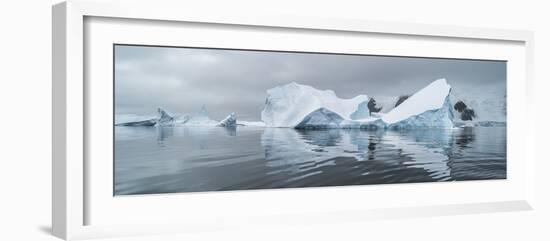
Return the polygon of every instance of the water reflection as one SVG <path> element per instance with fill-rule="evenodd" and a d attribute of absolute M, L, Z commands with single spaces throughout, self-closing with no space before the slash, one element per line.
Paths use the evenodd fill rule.
<path fill-rule="evenodd" d="M 356 161 L 376 161 L 388 166 L 384 171 L 388 171 L 405 166 L 425 169 L 427 177 L 436 180 L 449 177 L 448 154 L 451 142 L 452 131 L 444 130 L 402 131 L 404 132 L 382 131 L 343 130 L 338 129 L 328 130 L 310 130 L 276 129 L 265 129 L 262 138 L 262 144 L 264 148 L 269 166 L 288 166 L 288 170 L 303 171 L 302 165 L 319 167 L 326 165 L 335 165 L 335 161 L 352 158 Z M 309 161 L 304 163 L 304 159 Z"/>
<path fill-rule="evenodd" d="M 259 128 L 238 126 L 233 128 L 213 127 L 115 127 L 115 194 L 155 193 L 299 187 L 421 182 L 462 180 L 499 179 L 506 178 L 506 127 L 477 128 L 464 128 L 453 130 L 434 129 L 407 131 L 372 131 L 339 129 L 321 130 L 298 130 L 283 128 Z"/>
<path fill-rule="evenodd" d="M 223 131 L 225 131 L 227 135 L 232 136 L 236 136 L 237 134 L 237 127 L 235 126 L 228 126 L 224 127 L 219 127 L 225 130 Z"/>
<path fill-rule="evenodd" d="M 160 145 L 161 144 L 162 144 L 164 140 L 174 135 L 174 128 L 170 127 L 158 127 L 156 128 L 157 134 L 157 139 Z"/>

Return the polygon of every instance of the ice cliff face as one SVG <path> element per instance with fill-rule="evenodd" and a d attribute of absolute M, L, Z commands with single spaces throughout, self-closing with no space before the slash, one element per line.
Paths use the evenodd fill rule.
<path fill-rule="evenodd" d="M 325 108 L 319 108 L 308 115 L 297 125 L 294 127 L 297 129 L 318 129 L 339 128 L 341 123 L 344 119 L 340 115 Z"/>
<path fill-rule="evenodd" d="M 360 103 L 357 108 L 357 110 L 350 115 L 350 118 L 355 120 L 358 119 L 362 119 L 370 117 L 371 113 L 368 106 L 369 104 L 370 103 L 365 101 L 365 102 Z"/>
<path fill-rule="evenodd" d="M 403 120 L 393 123 L 387 125 L 388 129 L 401 129 L 424 128 L 438 128 L 449 129 L 453 127 L 454 125 L 452 120 L 453 118 L 452 108 L 450 102 L 449 97 L 446 97 L 441 107 L 437 109 L 429 110 L 417 115 L 413 115 Z"/>
<path fill-rule="evenodd" d="M 301 123 L 307 115 L 321 108 L 331 111 L 346 119 L 350 119 L 352 114 L 357 111 L 360 104 L 368 101 L 367 95 L 360 95 L 350 99 L 342 99 L 336 96 L 334 92 L 330 90 L 318 90 L 310 86 L 293 83 L 292 83 L 267 90 L 267 97 L 264 109 L 261 114 L 261 120 L 265 123 L 267 127 L 294 127 Z"/>

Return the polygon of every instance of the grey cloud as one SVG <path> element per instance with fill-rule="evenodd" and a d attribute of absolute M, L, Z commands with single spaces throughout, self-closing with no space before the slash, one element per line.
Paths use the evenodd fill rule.
<path fill-rule="evenodd" d="M 437 78 L 446 78 L 453 87 L 465 90 L 485 88 L 505 88 L 506 72 L 506 63 L 501 61 L 489 61 L 396 57 L 274 52 L 158 47 L 116 45 L 115 50 L 115 93 L 117 114 L 151 114 L 158 107 L 163 107 L 172 112 L 185 113 L 196 111 L 203 105 L 207 107 L 213 119 L 221 119 L 231 112 L 236 112 L 240 119 L 258 120 L 264 104 L 267 89 L 294 81 L 298 83 L 310 85 L 320 89 L 333 89 L 341 98 L 348 98 L 361 94 L 376 96 L 388 95 L 392 96 L 413 93 Z"/>

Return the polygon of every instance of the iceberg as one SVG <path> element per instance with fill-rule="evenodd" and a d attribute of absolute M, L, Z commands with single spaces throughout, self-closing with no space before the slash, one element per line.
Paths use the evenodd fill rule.
<path fill-rule="evenodd" d="M 433 110 L 428 110 L 420 114 L 412 116 L 408 118 L 394 123 L 388 124 L 388 129 L 401 129 L 424 128 L 435 128 L 450 129 L 454 127 L 452 110 L 449 98 L 445 98 L 445 99 L 441 108 Z"/>
<path fill-rule="evenodd" d="M 157 120 L 155 119 L 147 119 L 149 120 L 135 121 L 131 122 L 127 122 L 115 124 L 115 126 L 132 126 L 136 127 L 139 126 L 155 126 L 157 122 Z"/>
<path fill-rule="evenodd" d="M 202 106 L 200 111 L 196 113 L 185 115 L 178 123 L 182 125 L 193 126 L 215 126 L 219 124 L 219 122 L 211 119 L 210 118 L 207 111 L 205 106 Z"/>
<path fill-rule="evenodd" d="M 115 126 L 130 126 L 134 127 L 143 126 L 168 126 L 173 125 L 174 121 L 174 118 L 168 114 L 164 109 L 158 108 L 157 110 L 158 116 L 157 118 L 153 118 L 144 120 L 141 120 L 126 122 L 115 124 Z"/>
<path fill-rule="evenodd" d="M 159 115 L 159 117 L 157 121 L 157 125 L 160 126 L 170 126 L 174 124 L 174 117 L 173 117 L 170 115 L 164 110 L 160 108 L 158 108 L 157 111 Z"/>
<path fill-rule="evenodd" d="M 454 128 L 453 115 L 450 97 L 451 87 L 445 79 L 438 79 L 408 98 L 402 98 L 401 103 L 393 108 L 387 113 L 370 113 L 368 106 L 369 101 L 366 95 L 359 96 L 348 100 L 339 99 L 332 91 L 320 91 L 308 86 L 292 84 L 268 90 L 268 95 L 266 106 L 262 112 L 262 119 L 269 127 L 293 127 L 297 129 L 325 129 L 332 128 L 355 129 L 386 129 L 437 128 Z M 372 101 L 374 106 L 377 102 Z"/>
<path fill-rule="evenodd" d="M 450 96 L 451 87 L 445 79 L 438 79 L 408 98 L 399 105 L 386 114 L 381 117 L 382 121 L 386 124 L 388 128 L 393 129 L 422 128 L 453 128 L 453 114 L 449 94 Z"/>
<path fill-rule="evenodd" d="M 293 83 L 277 87 L 267 90 L 267 96 L 265 106 L 261 114 L 261 120 L 265 123 L 267 127 L 294 127 L 301 123 L 306 116 L 319 109 L 324 108 L 333 112 L 346 119 L 350 119 L 352 114 L 358 110 L 359 105 L 369 101 L 367 95 L 359 95 L 350 99 L 341 99 L 331 90 L 318 90 L 310 86 Z"/>
<path fill-rule="evenodd" d="M 204 105 L 199 112 L 192 114 L 177 116 L 173 116 L 163 109 L 158 107 L 157 112 L 158 116 L 156 118 L 152 118 L 143 120 L 138 120 L 126 122 L 115 124 L 117 126 L 178 126 L 182 125 L 195 126 L 216 126 L 219 122 L 216 121 L 209 118 L 208 114 Z"/>
<path fill-rule="evenodd" d="M 237 121 L 235 113 L 234 112 L 230 114 L 225 118 L 218 123 L 217 126 L 222 127 L 233 127 L 237 126 Z"/>
<path fill-rule="evenodd" d="M 493 126 L 493 124 L 499 126 L 506 126 L 506 91 L 504 87 L 489 90 L 485 89 L 475 89 L 461 90 L 453 89 L 451 93 L 451 103 L 454 103 L 454 112 L 455 116 L 454 120 L 455 124 L 459 126 L 463 125 L 476 126 Z"/>

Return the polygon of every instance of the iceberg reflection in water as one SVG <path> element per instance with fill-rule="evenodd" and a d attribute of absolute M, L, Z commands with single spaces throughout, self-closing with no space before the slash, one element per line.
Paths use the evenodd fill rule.
<path fill-rule="evenodd" d="M 466 180 L 506 179 L 506 127 L 477 127 L 448 130 L 442 129 L 430 129 L 403 131 L 374 131 L 335 129 L 323 130 L 297 130 L 288 128 L 224 127 L 116 127 L 115 128 L 115 195 L 189 192 L 204 191 L 333 186 L 371 184 L 405 183 Z"/>

